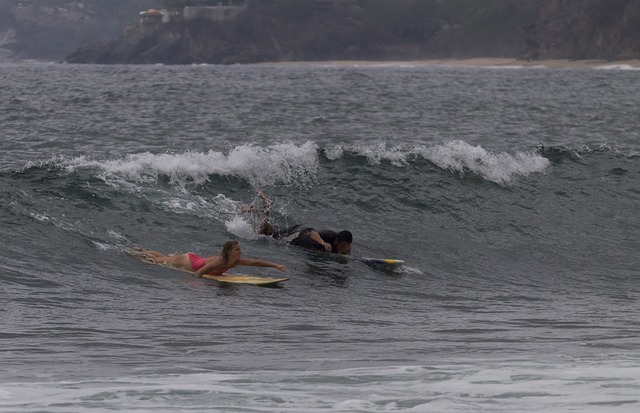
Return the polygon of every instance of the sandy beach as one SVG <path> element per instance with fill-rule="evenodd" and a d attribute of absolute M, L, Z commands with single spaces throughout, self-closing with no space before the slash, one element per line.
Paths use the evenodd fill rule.
<path fill-rule="evenodd" d="M 504 67 L 545 67 L 568 68 L 619 66 L 627 66 L 635 68 L 640 68 L 640 59 L 621 61 L 589 60 L 540 60 L 530 61 L 511 58 L 473 58 L 471 59 L 447 59 L 425 60 L 420 62 L 427 64 L 471 66 Z"/>
<path fill-rule="evenodd" d="M 360 66 L 407 65 L 413 66 L 418 65 L 466 66 L 479 67 L 530 67 L 569 68 L 626 67 L 636 69 L 640 69 L 640 59 L 617 61 L 595 60 L 570 60 L 566 59 L 548 60 L 540 60 L 530 61 L 513 58 L 470 58 L 468 59 L 433 59 L 398 61 L 339 60 L 333 61 L 304 61 L 274 62 L 266 64 L 300 64 L 323 65 L 350 66 Z"/>

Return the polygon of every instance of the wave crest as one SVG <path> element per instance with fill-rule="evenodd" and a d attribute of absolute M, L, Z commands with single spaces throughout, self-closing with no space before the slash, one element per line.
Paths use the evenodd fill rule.
<path fill-rule="evenodd" d="M 100 177 L 106 181 L 123 180 L 139 183 L 153 183 L 167 177 L 172 184 L 184 186 L 190 183 L 201 185 L 209 181 L 211 176 L 237 177 L 248 181 L 254 186 L 305 184 L 314 181 L 318 169 L 317 146 L 314 142 L 306 142 L 300 145 L 286 143 L 263 147 L 258 147 L 251 144 L 236 146 L 227 154 L 217 151 L 155 154 L 148 152 L 127 155 L 123 158 L 110 160 L 92 160 L 83 155 L 63 162 L 61 166 L 70 172 L 85 168 L 94 168 L 102 171 Z"/>
<path fill-rule="evenodd" d="M 467 170 L 480 175 L 484 179 L 498 183 L 510 183 L 515 176 L 526 176 L 532 173 L 542 172 L 551 164 L 547 159 L 533 152 L 528 153 L 522 152 L 517 152 L 513 154 L 504 152 L 490 152 L 479 146 L 473 146 L 460 140 L 446 143 L 442 145 L 425 149 L 422 156 L 441 168 L 463 173 Z"/>
<path fill-rule="evenodd" d="M 514 178 L 544 171 L 550 164 L 548 153 L 539 147 L 529 152 L 492 152 L 458 139 L 438 145 L 393 146 L 383 142 L 368 144 L 337 145 L 320 149 L 315 142 L 309 141 L 300 144 L 284 143 L 262 147 L 251 144 L 245 144 L 234 147 L 227 153 L 211 150 L 206 152 L 165 153 L 157 154 L 146 152 L 126 155 L 122 158 L 97 160 L 87 156 L 81 156 L 70 159 L 57 158 L 40 166 L 63 168 L 69 173 L 86 170 L 108 184 L 135 189 L 137 184 L 143 183 L 154 184 L 160 181 L 168 180 L 170 184 L 182 187 L 189 185 L 202 185 L 210 181 L 214 176 L 244 180 L 254 187 L 264 187 L 280 185 L 308 187 L 316 182 L 321 167 L 318 154 L 322 153 L 327 161 L 363 157 L 368 165 L 387 163 L 399 168 L 410 166 L 423 159 L 444 170 L 460 174 L 475 174 L 483 179 L 501 184 L 509 184 Z M 37 166 L 31 163 L 26 169 Z"/>
<path fill-rule="evenodd" d="M 376 165 L 384 161 L 396 166 L 401 167 L 408 165 L 417 158 L 422 158 L 442 169 L 463 174 L 471 172 L 478 175 L 484 179 L 501 184 L 510 183 L 516 176 L 526 176 L 532 173 L 543 172 L 550 164 L 549 160 L 534 151 L 513 153 L 488 151 L 480 146 L 475 146 L 461 140 L 456 140 L 433 146 L 420 145 L 410 146 L 388 146 L 385 142 L 369 145 L 362 145 L 340 146 L 325 150 L 325 156 L 330 160 L 335 160 L 343 156 L 346 151 L 352 152 L 360 156 L 364 156 L 369 164 Z"/>

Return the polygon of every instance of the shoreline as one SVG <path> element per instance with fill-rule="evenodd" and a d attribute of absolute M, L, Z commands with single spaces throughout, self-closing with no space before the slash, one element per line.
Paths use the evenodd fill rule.
<path fill-rule="evenodd" d="M 440 59 L 394 60 L 321 60 L 281 61 L 272 61 L 249 63 L 244 63 L 240 65 L 265 65 L 284 66 L 289 65 L 312 66 L 360 67 L 405 66 L 437 66 L 491 68 L 588 68 L 615 69 L 640 70 L 640 59 L 616 60 L 612 61 L 595 59 L 576 60 L 562 59 L 550 59 L 529 61 L 515 58 L 480 58 L 444 58 Z M 17 64 L 70 64 L 65 62 L 31 59 L 27 59 L 22 61 L 0 60 L 0 65 Z M 153 65 L 186 66 L 200 65 L 203 63 L 188 63 L 177 65 L 173 65 L 154 63 L 147 64 L 123 64 L 135 66 Z M 217 65 L 219 64 L 204 63 L 204 65 Z M 219 66 L 227 66 L 223 64 Z"/>
<path fill-rule="evenodd" d="M 554 59 L 529 61 L 512 58 L 472 58 L 458 59 L 448 58 L 446 59 L 395 60 L 381 60 L 377 61 L 371 60 L 339 60 L 317 61 L 293 61 L 265 62 L 261 64 L 278 65 L 319 65 L 342 66 L 444 66 L 502 68 L 613 68 L 626 67 L 634 69 L 640 69 L 640 59 L 635 59 L 612 61 L 591 59 L 585 60 Z"/>

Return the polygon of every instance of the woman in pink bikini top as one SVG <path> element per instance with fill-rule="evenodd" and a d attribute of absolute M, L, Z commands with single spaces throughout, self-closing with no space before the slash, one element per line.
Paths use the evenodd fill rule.
<path fill-rule="evenodd" d="M 143 251 L 139 254 L 144 256 L 155 263 L 170 265 L 184 270 L 193 271 L 199 279 L 205 274 L 221 275 L 230 269 L 241 265 L 248 266 L 271 267 L 287 273 L 289 271 L 282 265 L 262 260 L 241 258 L 241 250 L 240 245 L 237 241 L 231 240 L 224 243 L 221 254 L 205 258 L 192 253 L 187 253 L 168 256 L 156 251 Z"/>

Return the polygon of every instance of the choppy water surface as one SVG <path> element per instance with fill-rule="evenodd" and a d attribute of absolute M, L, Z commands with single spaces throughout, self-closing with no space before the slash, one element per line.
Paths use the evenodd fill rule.
<path fill-rule="evenodd" d="M 639 309 L 640 143 L 640 71 L 613 69 L 513 69 L 385 65 L 374 67 L 311 65 L 218 67 L 2 65 L 0 69 L 0 238 L 1 357 L 0 412 L 159 411 L 343 411 L 498 412 L 529 411 L 636 412 L 640 403 Z M 171 253 L 189 251 L 214 255 L 229 238 L 241 240 L 244 255 L 286 264 L 290 280 L 279 288 L 229 287 L 131 259 L 124 251 L 133 245 Z M 253 221 L 239 210 L 254 199 L 258 187 L 273 197 L 272 218 L 280 225 L 303 223 L 320 228 L 349 229 L 355 234 L 354 255 L 404 259 L 405 268 L 391 270 L 293 249 L 256 235 Z M 241 268 L 242 272 L 263 276 L 282 275 L 273 269 Z"/>

